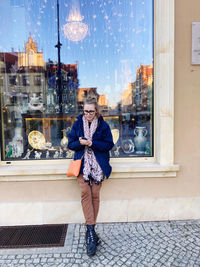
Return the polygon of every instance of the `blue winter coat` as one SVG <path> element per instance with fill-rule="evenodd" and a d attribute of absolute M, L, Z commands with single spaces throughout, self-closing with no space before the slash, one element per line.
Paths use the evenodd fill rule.
<path fill-rule="evenodd" d="M 90 147 L 94 152 L 96 159 L 100 166 L 103 172 L 107 179 L 110 175 L 112 170 L 112 168 L 109 163 L 109 152 L 113 147 L 114 145 L 112 136 L 111 131 L 109 126 L 104 120 L 102 116 L 101 115 L 98 119 L 98 123 L 97 128 L 94 134 L 93 135 L 92 142 L 92 146 Z M 80 115 L 74 123 L 71 130 L 68 135 L 68 148 L 75 151 L 74 158 L 75 159 L 79 159 L 83 156 L 84 152 L 85 146 L 80 144 L 79 139 L 79 137 L 83 137 L 84 135 L 83 123 L 82 116 L 84 115 Z M 84 173 L 83 172 L 84 161 L 82 161 L 82 165 L 81 168 L 80 173 Z"/>

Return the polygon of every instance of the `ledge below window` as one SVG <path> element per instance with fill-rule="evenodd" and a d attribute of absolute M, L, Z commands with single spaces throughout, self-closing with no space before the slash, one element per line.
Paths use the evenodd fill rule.
<path fill-rule="evenodd" d="M 46 164 L 40 165 L 41 164 L 35 165 L 30 165 L 0 166 L 0 181 L 23 181 L 40 180 L 38 181 L 45 180 L 59 180 L 74 179 L 75 177 L 70 178 L 66 178 L 66 174 L 69 163 L 65 163 L 55 163 L 50 165 Z M 112 164 L 113 170 L 110 178 L 137 178 L 141 177 L 143 178 L 152 177 L 150 178 L 157 177 L 176 177 L 177 171 L 179 171 L 179 165 L 175 164 L 171 165 L 160 165 L 157 163 L 146 163 L 118 162 L 113 162 Z"/>

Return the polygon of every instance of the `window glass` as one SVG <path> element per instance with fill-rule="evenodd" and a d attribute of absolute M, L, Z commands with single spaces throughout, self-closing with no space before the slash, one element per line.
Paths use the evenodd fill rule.
<path fill-rule="evenodd" d="M 110 153 L 111 157 L 148 157 L 153 156 L 153 19 L 153 0 L 120 0 L 108 1 L 98 0 L 94 1 L 78 0 L 61 1 L 39 0 L 1 0 L 0 5 L 1 12 L 0 16 L 2 25 L 7 25 L 0 30 L 0 69 L 1 109 L 1 158 L 6 161 L 17 160 L 30 160 L 72 158 L 73 152 L 67 149 L 67 135 L 78 115 L 82 113 L 84 99 L 89 93 L 97 98 L 101 114 L 109 125 L 110 125 L 115 145 Z M 59 6 L 59 15 L 57 11 L 57 2 Z"/>

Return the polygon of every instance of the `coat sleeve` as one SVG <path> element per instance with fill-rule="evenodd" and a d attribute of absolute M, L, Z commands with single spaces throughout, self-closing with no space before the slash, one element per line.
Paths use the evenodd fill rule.
<path fill-rule="evenodd" d="M 92 144 L 91 148 L 95 151 L 96 150 L 103 152 L 107 152 L 111 150 L 112 149 L 114 145 L 112 136 L 111 131 L 109 125 L 107 125 L 107 126 L 104 131 L 103 131 L 101 136 L 101 140 L 92 140 Z"/>
<path fill-rule="evenodd" d="M 77 120 L 73 125 L 71 130 L 68 135 L 68 147 L 70 150 L 79 151 L 84 149 L 84 146 L 81 145 L 79 141 L 79 137 L 77 133 L 77 129 L 78 125 L 77 124 Z"/>

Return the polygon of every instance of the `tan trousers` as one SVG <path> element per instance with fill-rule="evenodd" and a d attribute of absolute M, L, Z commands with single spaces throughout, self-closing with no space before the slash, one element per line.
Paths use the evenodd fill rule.
<path fill-rule="evenodd" d="M 93 183 L 92 186 L 89 186 L 87 182 L 85 182 L 83 178 L 83 174 L 80 174 L 77 178 L 80 187 L 81 193 L 81 199 L 82 207 L 84 215 L 86 222 L 87 225 L 92 225 L 96 224 L 96 221 L 99 209 L 100 201 L 100 191 L 102 184 L 97 184 Z"/>

